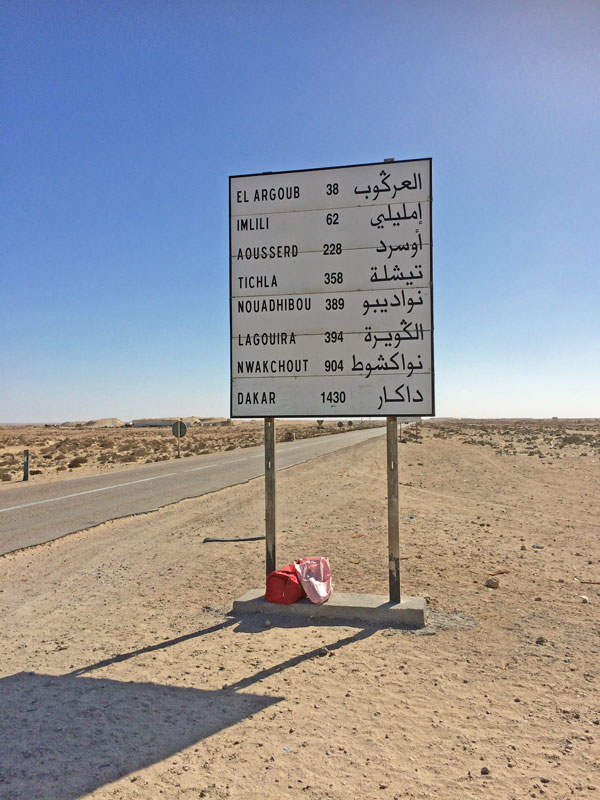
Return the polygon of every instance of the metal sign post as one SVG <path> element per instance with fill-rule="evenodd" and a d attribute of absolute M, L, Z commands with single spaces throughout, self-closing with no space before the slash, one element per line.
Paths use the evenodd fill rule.
<path fill-rule="evenodd" d="M 390 602 L 401 603 L 400 579 L 400 552 L 399 529 L 398 466 L 398 443 L 397 420 L 396 416 L 387 416 L 387 469 L 388 533 L 389 571 L 389 592 Z"/>
<path fill-rule="evenodd" d="M 173 435 L 177 438 L 177 447 L 178 449 L 177 458 L 181 458 L 180 447 L 180 443 L 181 437 L 186 435 L 187 431 L 187 427 L 185 423 L 181 420 L 175 422 L 172 426 L 172 431 Z"/>
<path fill-rule="evenodd" d="M 265 473 L 265 524 L 266 546 L 266 575 L 276 569 L 276 531 L 275 514 L 276 508 L 275 485 L 275 419 L 271 417 L 265 417 L 264 422 Z"/>
<path fill-rule="evenodd" d="M 29 477 L 29 451 L 28 449 L 24 451 L 24 468 L 23 481 L 28 481 Z"/>

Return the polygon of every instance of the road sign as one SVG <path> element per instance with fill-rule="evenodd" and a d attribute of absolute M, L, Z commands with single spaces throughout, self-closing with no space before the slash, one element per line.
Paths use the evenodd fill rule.
<path fill-rule="evenodd" d="M 172 432 L 175 437 L 180 438 L 186 435 L 187 431 L 187 425 L 182 421 L 176 421 L 172 426 Z"/>
<path fill-rule="evenodd" d="M 434 414 L 433 373 L 432 256 L 431 215 L 431 159 L 299 171 L 236 176 L 230 177 L 231 391 L 231 417 L 426 416 Z"/>

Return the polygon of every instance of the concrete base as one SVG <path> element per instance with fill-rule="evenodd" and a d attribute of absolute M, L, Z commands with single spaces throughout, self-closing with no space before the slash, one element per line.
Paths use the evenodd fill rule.
<path fill-rule="evenodd" d="M 321 619 L 345 621 L 361 621 L 367 623 L 391 626 L 395 625 L 412 628 L 424 627 L 426 623 L 427 609 L 425 597 L 403 597 L 400 603 L 391 603 L 385 596 L 369 594 L 333 592 L 330 598 L 325 604 L 319 605 L 313 604 L 306 598 L 289 605 L 283 605 L 264 601 L 264 589 L 252 589 L 233 602 L 233 614 L 238 615 L 260 613 L 270 618 L 283 616 L 317 620 Z"/>

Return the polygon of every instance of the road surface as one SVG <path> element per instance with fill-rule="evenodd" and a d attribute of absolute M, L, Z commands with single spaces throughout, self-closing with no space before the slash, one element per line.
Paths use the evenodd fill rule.
<path fill-rule="evenodd" d="M 260 446 L 148 465 L 95 475 L 36 485 L 25 483 L 0 492 L 0 554 L 43 543 L 120 517 L 152 511 L 169 504 L 241 483 L 264 474 L 264 448 Z M 276 468 L 282 469 L 385 434 L 385 426 L 279 444 L 276 448 Z"/>

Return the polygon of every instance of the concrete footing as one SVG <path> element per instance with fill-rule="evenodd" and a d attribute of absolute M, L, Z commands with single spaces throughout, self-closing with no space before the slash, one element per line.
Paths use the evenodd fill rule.
<path fill-rule="evenodd" d="M 367 623 L 390 626 L 394 625 L 411 628 L 424 627 L 426 623 L 427 609 L 425 597 L 403 597 L 400 603 L 392 603 L 383 595 L 333 592 L 330 598 L 325 604 L 315 605 L 306 598 L 289 605 L 283 605 L 264 601 L 264 589 L 252 589 L 233 602 L 233 614 L 240 615 L 260 613 L 271 619 L 280 616 L 319 620 L 360 621 Z"/>

